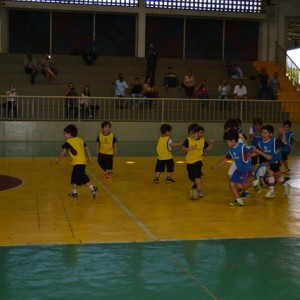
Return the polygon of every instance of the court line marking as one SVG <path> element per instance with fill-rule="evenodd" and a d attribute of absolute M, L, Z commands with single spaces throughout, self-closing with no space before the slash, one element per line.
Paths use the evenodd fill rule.
<path fill-rule="evenodd" d="M 94 180 L 112 199 L 131 219 L 135 222 L 142 231 L 146 233 L 146 234 L 151 240 L 152 241 L 158 241 L 158 239 L 154 233 L 134 214 L 122 201 L 120 198 L 113 193 L 111 191 L 108 187 L 104 185 L 102 181 L 101 181 L 89 170 L 87 170 L 87 172 Z"/>

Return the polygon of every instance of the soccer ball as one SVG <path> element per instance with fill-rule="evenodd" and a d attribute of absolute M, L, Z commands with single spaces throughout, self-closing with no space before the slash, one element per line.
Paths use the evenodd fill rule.
<path fill-rule="evenodd" d="M 189 196 L 191 200 L 195 200 L 199 198 L 198 192 L 197 189 L 193 188 L 191 188 L 189 192 Z"/>

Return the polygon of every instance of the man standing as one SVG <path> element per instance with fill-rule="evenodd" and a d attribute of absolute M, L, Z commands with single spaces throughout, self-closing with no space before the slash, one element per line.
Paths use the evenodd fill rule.
<path fill-rule="evenodd" d="M 82 55 L 87 65 L 92 65 L 93 63 L 96 59 L 98 55 L 97 50 L 97 46 L 95 41 L 93 40 L 91 35 L 89 33 L 86 37 L 86 41 L 83 47 L 83 51 Z"/>
<path fill-rule="evenodd" d="M 151 82 L 154 87 L 155 81 L 155 75 L 157 63 L 157 52 L 154 48 L 154 44 L 152 42 L 149 46 L 149 50 L 146 57 L 147 59 L 147 64 L 146 79 L 149 78 L 151 79 Z"/>

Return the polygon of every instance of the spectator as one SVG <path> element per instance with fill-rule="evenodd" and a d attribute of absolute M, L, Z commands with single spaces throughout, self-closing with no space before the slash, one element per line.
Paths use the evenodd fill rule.
<path fill-rule="evenodd" d="M 86 37 L 86 41 L 84 45 L 83 44 L 82 56 L 87 65 L 92 65 L 93 63 L 97 58 L 98 54 L 98 50 L 96 42 L 93 40 L 91 35 L 89 33 Z"/>
<path fill-rule="evenodd" d="M 146 97 L 142 94 L 143 92 L 143 87 L 141 83 L 140 84 L 140 80 L 137 76 L 135 79 L 135 82 L 131 84 L 130 89 L 131 87 L 131 96 L 134 98 L 142 98 Z M 140 104 L 142 104 L 142 101 L 134 101 L 133 104 L 132 108 L 139 108 Z"/>
<path fill-rule="evenodd" d="M 68 98 L 70 97 L 77 97 L 78 95 L 73 84 L 74 83 L 69 83 L 68 86 L 67 90 L 65 91 L 64 96 L 67 97 L 65 100 L 65 106 L 66 114 L 66 118 L 73 119 L 77 118 L 78 116 L 78 106 L 77 99 L 75 98 Z"/>
<path fill-rule="evenodd" d="M 11 85 L 10 83 L 9 88 L 6 92 L 7 97 L 6 100 L 6 118 L 16 118 L 18 114 L 17 100 L 15 97 L 18 95 L 16 89 L 12 83 Z"/>
<path fill-rule="evenodd" d="M 230 92 L 231 90 L 227 80 L 225 79 L 223 79 L 223 80 L 219 86 L 218 89 L 219 99 L 222 100 L 228 100 L 230 95 Z M 222 110 L 224 105 L 224 108 L 227 109 L 228 105 L 228 101 L 220 101 L 220 109 Z"/>
<path fill-rule="evenodd" d="M 224 74 L 226 78 L 230 78 L 234 75 L 236 74 L 235 67 L 236 65 L 233 63 L 231 59 L 228 59 L 226 64 L 223 68 L 223 70 L 225 74 Z"/>
<path fill-rule="evenodd" d="M 25 74 L 30 74 L 31 76 L 31 84 L 34 84 L 35 82 L 35 77 L 37 73 L 37 65 L 35 57 L 34 59 L 31 52 L 28 52 L 24 62 L 24 68 Z"/>
<path fill-rule="evenodd" d="M 118 75 L 118 79 L 113 82 L 112 84 L 114 85 L 115 91 L 115 97 L 119 97 L 120 98 L 125 97 L 126 93 L 126 89 L 128 89 L 128 85 L 126 81 L 125 82 L 123 73 L 121 73 Z M 126 101 L 121 101 L 120 99 L 117 103 L 117 107 L 120 108 L 125 108 L 127 104 Z"/>
<path fill-rule="evenodd" d="M 236 79 L 243 79 L 244 77 L 243 73 L 240 67 L 236 64 L 234 66 L 234 73 L 231 77 L 231 78 Z"/>
<path fill-rule="evenodd" d="M 41 69 L 42 74 L 46 77 L 47 84 L 48 83 L 50 78 L 57 78 L 57 73 L 58 73 L 56 68 L 54 67 L 55 63 L 51 55 L 47 53 L 45 53 L 43 58 L 41 62 L 42 71 Z"/>
<path fill-rule="evenodd" d="M 147 79 L 143 86 L 143 93 L 146 98 L 154 98 L 154 89 L 152 85 L 151 80 L 152 79 L 148 78 Z M 152 108 L 153 100 L 149 100 L 148 103 L 149 108 Z"/>
<path fill-rule="evenodd" d="M 263 99 L 263 93 L 265 93 L 266 97 L 266 99 L 269 99 L 270 97 L 269 80 L 269 76 L 265 67 L 262 67 L 257 77 L 258 87 L 258 97 L 259 99 Z"/>
<path fill-rule="evenodd" d="M 196 89 L 196 94 L 198 99 L 208 99 L 209 97 L 207 84 L 206 79 L 202 79 L 200 82 L 200 83 Z M 208 101 L 202 101 L 201 104 L 202 109 L 208 110 Z"/>
<path fill-rule="evenodd" d="M 269 84 L 270 98 L 276 100 L 278 99 L 278 94 L 279 96 L 278 90 L 282 91 L 281 85 L 280 84 L 280 80 L 278 76 L 278 72 L 274 72 L 274 75 L 272 79 L 271 77 Z"/>
<path fill-rule="evenodd" d="M 81 94 L 80 107 L 81 113 L 81 117 L 82 115 L 83 119 L 93 119 L 93 113 L 91 105 L 91 101 L 90 88 L 88 85 L 85 85 Z"/>
<path fill-rule="evenodd" d="M 241 101 L 238 100 L 247 99 L 247 89 L 245 85 L 244 84 L 242 79 L 240 79 L 234 89 L 233 95 L 234 97 L 233 106 L 233 110 L 236 110 L 241 108 Z M 243 107 L 243 110 L 246 110 L 245 104 Z"/>
<path fill-rule="evenodd" d="M 146 77 L 146 81 L 149 77 L 153 85 L 155 84 L 155 74 L 157 65 L 157 61 L 158 57 L 157 56 L 157 52 L 154 48 L 154 44 L 152 43 L 150 43 L 148 52 L 146 57 L 147 59 L 147 64 Z"/>
<path fill-rule="evenodd" d="M 195 84 L 195 78 L 193 74 L 191 69 L 188 69 L 184 77 L 183 83 L 184 91 L 185 89 L 186 98 L 191 98 L 193 96 Z"/>
<path fill-rule="evenodd" d="M 171 88 L 180 87 L 180 81 L 179 81 L 177 76 L 174 72 L 172 67 L 170 66 L 169 66 L 167 71 L 164 76 L 164 87 L 167 88 Z"/>

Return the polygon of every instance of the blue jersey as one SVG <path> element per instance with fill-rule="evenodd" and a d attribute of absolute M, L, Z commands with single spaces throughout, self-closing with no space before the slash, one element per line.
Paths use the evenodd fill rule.
<path fill-rule="evenodd" d="M 288 131 L 284 133 L 286 137 L 287 144 L 285 144 L 283 145 L 281 151 L 284 153 L 288 153 L 286 154 L 290 153 L 292 144 L 293 144 L 295 140 L 294 139 L 293 133 L 290 131 Z"/>
<path fill-rule="evenodd" d="M 244 143 L 238 143 L 235 147 L 231 147 L 228 151 L 226 156 L 228 159 L 232 158 L 236 164 L 237 170 L 242 171 L 251 171 L 252 169 L 250 153 L 253 151 L 254 147 L 245 145 Z"/>
<path fill-rule="evenodd" d="M 281 159 L 281 154 L 279 150 L 279 148 L 285 145 L 282 141 L 282 140 L 277 138 L 271 137 L 269 140 L 265 141 L 261 140 L 258 144 L 258 148 L 266 154 L 272 156 L 272 160 L 269 160 L 268 162 L 269 164 L 276 163 L 280 163 Z"/>

